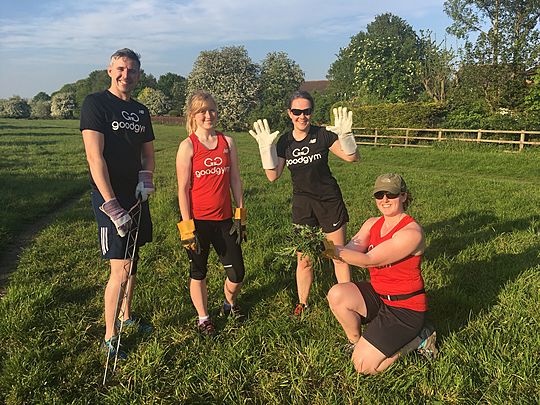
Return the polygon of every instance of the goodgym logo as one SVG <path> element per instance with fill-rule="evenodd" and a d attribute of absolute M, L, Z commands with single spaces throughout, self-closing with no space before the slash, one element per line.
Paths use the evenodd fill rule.
<path fill-rule="evenodd" d="M 125 121 L 112 121 L 111 126 L 114 131 L 116 131 L 120 129 L 124 129 L 134 131 L 132 132 L 138 133 L 145 132 L 145 126 L 137 123 L 140 121 L 139 115 L 134 112 L 122 111 L 121 114 L 124 120 Z"/>
<path fill-rule="evenodd" d="M 200 170 L 196 170 L 194 174 L 198 178 L 207 175 L 222 175 L 230 171 L 230 166 L 223 166 L 223 162 L 222 158 L 218 156 L 214 158 L 207 158 L 203 161 L 207 169 Z"/>

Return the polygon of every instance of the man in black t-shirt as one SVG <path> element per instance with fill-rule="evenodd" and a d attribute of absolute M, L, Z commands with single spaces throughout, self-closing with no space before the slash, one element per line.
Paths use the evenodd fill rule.
<path fill-rule="evenodd" d="M 150 194 L 154 192 L 153 177 L 154 165 L 154 135 L 148 109 L 130 97 L 140 78 L 140 62 L 139 55 L 129 49 L 120 49 L 112 55 L 107 71 L 111 79 L 111 85 L 108 90 L 88 95 L 85 99 L 81 111 L 80 123 L 90 174 L 90 180 L 92 191 L 92 203 L 98 226 L 98 234 L 102 257 L 110 260 L 111 271 L 104 298 L 106 328 L 104 346 L 110 355 L 122 357 L 127 356 L 122 352 L 116 352 L 119 323 L 118 317 L 120 312 L 124 327 L 132 325 L 138 327 L 139 331 L 149 332 L 153 327 L 132 315 L 130 306 L 135 280 L 139 247 L 152 240 L 152 226 L 147 199 Z M 133 257 L 126 259 L 126 245 L 129 239 L 128 235 L 132 221 L 129 210 L 136 205 L 141 200 L 141 216 L 139 224 L 138 242 Z M 118 302 L 118 298 L 126 296 L 125 302 Z"/>

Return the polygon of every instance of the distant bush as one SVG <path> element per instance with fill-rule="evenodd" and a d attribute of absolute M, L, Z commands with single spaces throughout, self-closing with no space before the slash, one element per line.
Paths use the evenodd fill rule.
<path fill-rule="evenodd" d="M 426 128 L 437 127 L 442 122 L 446 112 L 446 105 L 441 103 L 420 103 L 416 102 L 406 103 L 367 105 L 358 106 L 350 102 L 337 102 L 331 107 L 346 106 L 353 111 L 353 127 L 386 128 L 393 127 Z"/>

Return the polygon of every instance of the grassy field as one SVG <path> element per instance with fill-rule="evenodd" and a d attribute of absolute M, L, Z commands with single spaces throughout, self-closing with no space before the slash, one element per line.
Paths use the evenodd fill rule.
<path fill-rule="evenodd" d="M 415 196 L 410 212 L 425 228 L 428 244 L 423 270 L 430 300 L 431 318 L 438 331 L 440 356 L 432 363 L 416 355 L 406 356 L 381 375 L 367 377 L 356 374 L 343 347 L 347 340 L 329 309 L 324 295 L 335 281 L 329 269 L 318 270 L 311 298 L 312 311 L 300 324 L 287 318 L 296 299 L 293 262 L 276 261 L 274 252 L 283 247 L 290 222 L 291 185 L 288 173 L 274 185 L 265 180 L 254 139 L 243 133 L 234 135 L 238 143 L 248 216 L 249 241 L 243 245 L 247 272 L 240 303 L 249 313 L 243 324 L 216 317 L 219 334 L 213 339 L 200 338 L 194 329 L 195 313 L 188 296 L 188 260 L 181 248 L 176 228 L 178 215 L 174 163 L 177 146 L 186 130 L 168 126 L 156 126 L 156 193 L 150 202 L 155 229 L 154 242 L 143 249 L 133 309 L 154 324 L 155 332 L 145 338 L 129 332 L 122 338 L 129 355 L 106 387 L 102 385 L 104 358 L 99 348 L 104 331 L 102 316 L 102 296 L 107 277 L 107 263 L 100 259 L 85 170 L 86 164 L 77 122 L 0 120 L 0 174 L 4 191 L 0 196 L 4 211 L 0 224 L 1 248 L 27 224 L 56 210 L 63 202 L 78 196 L 76 203 L 61 211 L 22 253 L 17 270 L 11 276 L 7 295 L 0 300 L 0 403 L 13 404 L 189 403 L 266 404 L 450 403 L 465 404 L 536 404 L 540 402 L 540 317 L 537 304 L 540 300 L 540 151 L 506 153 L 494 149 L 447 145 L 432 149 L 360 148 L 362 162 L 352 165 L 332 158 L 331 167 L 343 190 L 351 219 L 348 232 L 350 237 L 366 218 L 377 213 L 370 192 L 375 176 L 392 170 L 403 174 Z M 223 299 L 223 270 L 212 254 L 209 275 L 209 300 L 212 313 L 217 314 Z M 364 269 L 353 270 L 357 280 L 367 277 Z"/>

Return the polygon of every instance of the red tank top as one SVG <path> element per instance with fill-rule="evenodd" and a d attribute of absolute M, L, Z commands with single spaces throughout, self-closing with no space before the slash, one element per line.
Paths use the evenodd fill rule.
<path fill-rule="evenodd" d="M 218 132 L 216 133 L 217 139 L 217 145 L 214 149 L 210 150 L 200 142 L 197 136 L 193 132 L 189 137 L 193 145 L 192 169 L 190 194 L 191 206 L 191 211 L 194 219 L 205 220 L 224 220 L 232 217 L 232 210 L 230 192 L 230 152 L 228 143 L 223 134 Z"/>
<path fill-rule="evenodd" d="M 421 273 L 421 267 L 422 255 L 416 256 L 410 255 L 405 258 L 395 263 L 385 266 L 369 268 L 371 283 L 374 289 L 378 294 L 391 295 L 398 295 L 411 293 L 420 290 L 424 287 L 424 283 Z M 384 222 L 384 217 L 379 218 L 370 229 L 370 237 L 368 251 L 384 241 L 391 239 L 395 233 L 410 223 L 414 222 L 414 219 L 407 214 L 401 220 L 392 230 L 381 238 L 381 229 Z M 383 298 L 384 303 L 391 306 L 410 309 L 423 312 L 427 310 L 427 301 L 426 294 L 423 293 L 404 300 L 390 301 Z"/>

